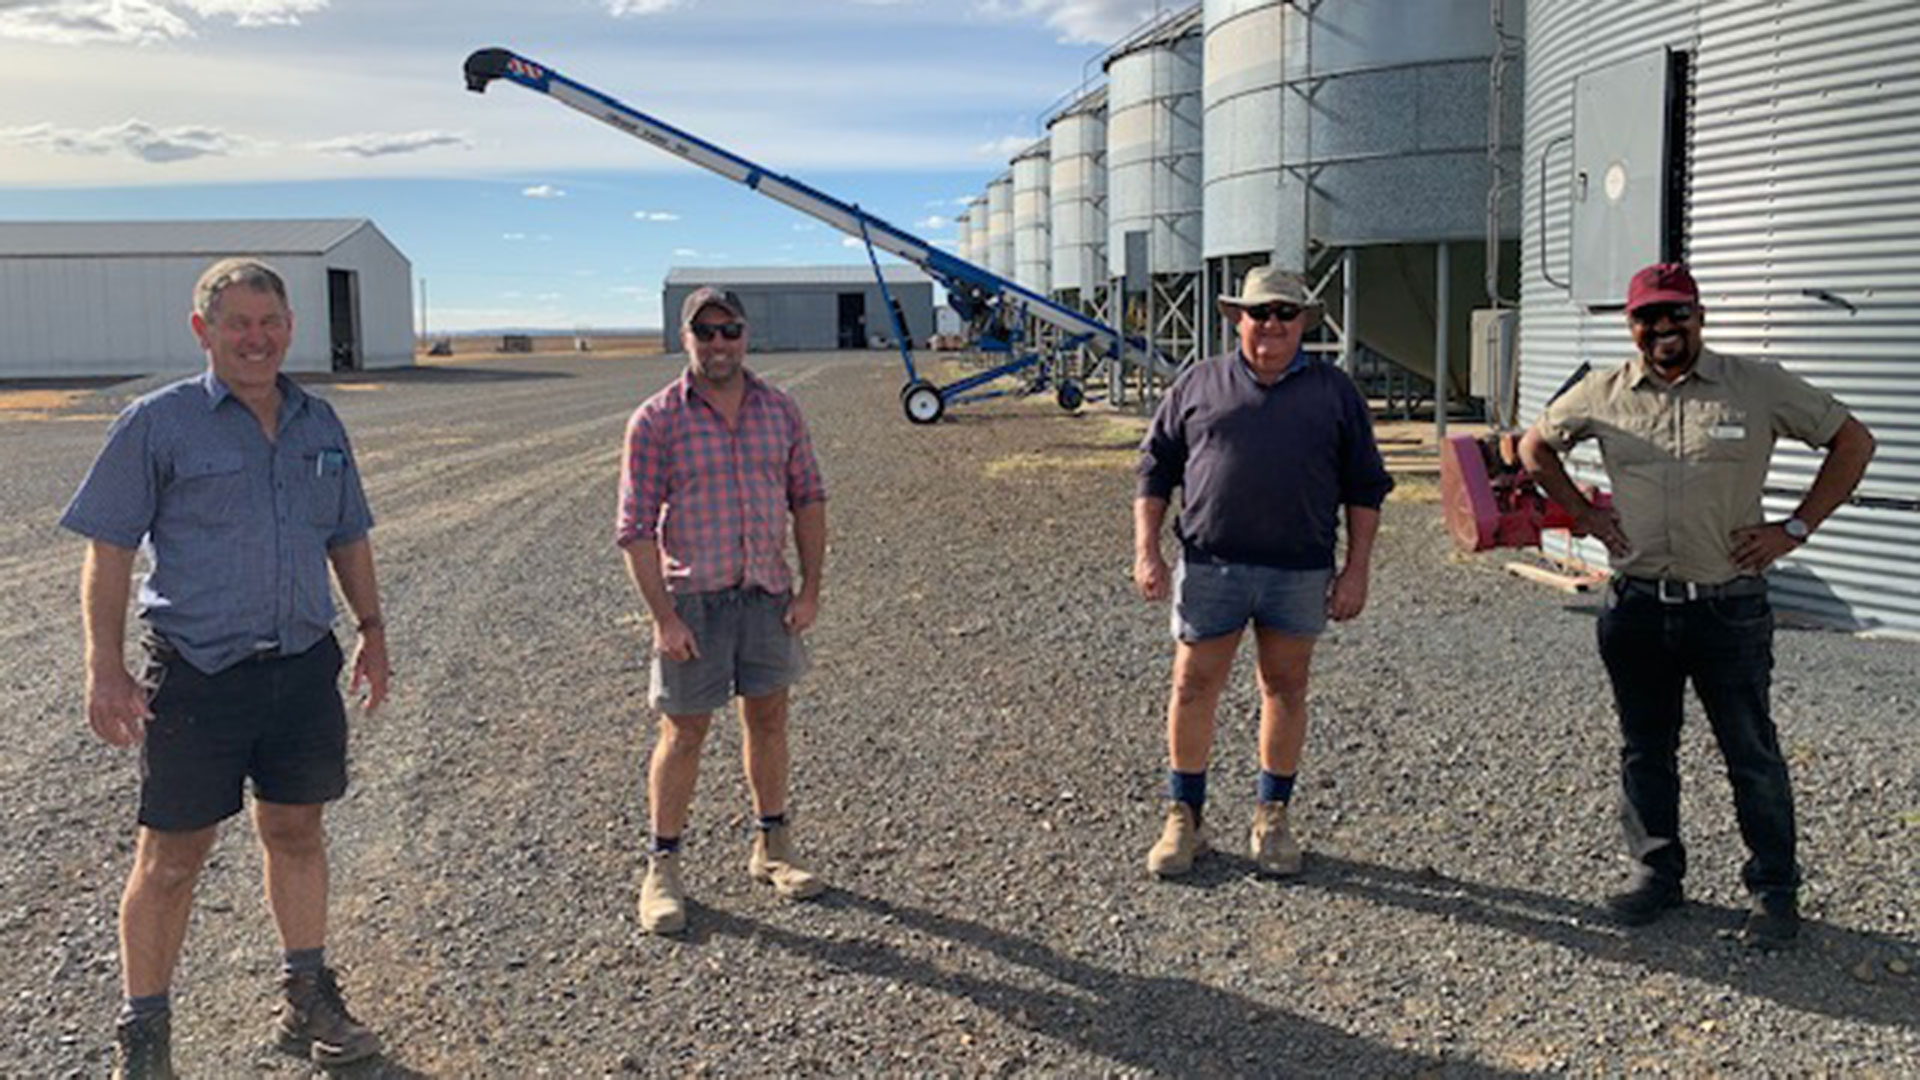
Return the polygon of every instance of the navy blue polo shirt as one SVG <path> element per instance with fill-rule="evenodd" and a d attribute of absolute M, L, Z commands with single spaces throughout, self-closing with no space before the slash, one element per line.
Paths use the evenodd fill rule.
<path fill-rule="evenodd" d="M 63 528 L 123 548 L 144 548 L 152 567 L 137 593 L 140 615 L 196 668 L 214 674 L 263 649 L 302 653 L 330 631 L 334 615 L 327 550 L 364 538 L 373 523 L 344 427 L 330 405 L 281 375 L 277 438 L 269 442 L 254 416 L 210 370 L 139 398 L 117 418 L 98 457 L 60 521 Z"/>
<path fill-rule="evenodd" d="M 1156 413 L 1140 449 L 1138 495 L 1170 500 L 1176 487 L 1185 493 L 1175 529 L 1188 559 L 1252 564 L 1291 569 L 1332 568 L 1340 506 L 1378 509 L 1393 486 L 1376 444 L 1367 404 L 1347 375 L 1332 364 L 1299 354 L 1278 381 L 1263 386 L 1237 351 L 1195 364 L 1176 379 Z"/>

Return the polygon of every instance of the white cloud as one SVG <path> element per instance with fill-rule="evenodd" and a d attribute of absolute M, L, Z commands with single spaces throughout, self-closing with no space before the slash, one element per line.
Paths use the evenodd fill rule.
<path fill-rule="evenodd" d="M 975 146 L 975 153 L 981 156 L 991 157 L 999 161 L 1008 160 L 1015 154 L 1030 147 L 1035 141 L 1032 135 L 1010 135 Z"/>
<path fill-rule="evenodd" d="M 471 149 L 472 143 L 464 134 L 428 130 L 402 133 L 366 133 L 343 136 L 306 143 L 305 148 L 319 153 L 352 155 L 364 158 L 370 158 L 415 153 L 443 147 Z"/>
<path fill-rule="evenodd" d="M 521 194 L 526 197 L 537 199 L 555 199 L 567 197 L 567 192 L 552 185 L 544 183 L 523 188 Z"/>
<path fill-rule="evenodd" d="M 637 220 L 651 222 L 673 222 L 681 219 L 679 214 L 665 211 L 635 211 L 633 217 Z"/>
<path fill-rule="evenodd" d="M 118 125 L 90 130 L 57 127 L 46 123 L 23 127 L 0 129 L 0 144 L 10 143 L 57 154 L 84 156 L 127 154 L 152 164 L 165 164 L 206 156 L 224 156 L 244 151 L 251 141 L 211 127 L 180 127 L 161 129 L 139 120 L 128 120 Z"/>
<path fill-rule="evenodd" d="M 300 15 L 326 9 L 330 0 L 0 0 L 0 37 L 48 44 L 75 45 L 103 43 L 147 44 L 191 38 L 196 33 L 186 14 L 201 18 L 229 18 L 242 28 L 297 24 Z"/>
<path fill-rule="evenodd" d="M 514 242 L 523 241 L 527 238 L 525 233 L 515 232 L 510 232 L 501 234 L 501 239 L 505 241 Z"/>
<path fill-rule="evenodd" d="M 844 248 L 853 248 L 864 249 L 866 245 L 864 241 L 857 237 L 847 236 L 840 239 L 840 246 Z"/>
<path fill-rule="evenodd" d="M 931 215 L 915 222 L 915 228 L 935 230 L 945 229 L 953 224 L 952 220 L 940 215 Z"/>
<path fill-rule="evenodd" d="M 695 258 L 700 256 L 700 252 L 694 249 L 682 247 L 673 249 L 671 254 L 676 257 L 682 257 Z"/>
<path fill-rule="evenodd" d="M 976 10 L 990 17 L 1012 20 L 1038 18 L 1060 32 L 1060 42 L 1068 44 L 1112 44 L 1154 15 L 1158 5 L 1152 0 L 977 0 Z"/>
<path fill-rule="evenodd" d="M 186 7 L 203 17 L 227 16 L 233 18 L 238 27 L 256 27 L 299 24 L 299 15 L 325 10 L 330 0 L 178 0 Z"/>
<path fill-rule="evenodd" d="M 680 5 L 680 0 L 607 0 L 606 6 L 609 13 L 616 17 L 643 16 L 661 13 Z"/>

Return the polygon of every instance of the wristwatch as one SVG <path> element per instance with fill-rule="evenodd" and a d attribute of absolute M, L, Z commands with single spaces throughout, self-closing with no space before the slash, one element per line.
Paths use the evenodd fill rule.
<path fill-rule="evenodd" d="M 1793 540 L 1797 543 L 1805 543 L 1811 535 L 1811 529 L 1805 521 L 1796 516 L 1791 516 L 1782 523 L 1783 531 Z"/>

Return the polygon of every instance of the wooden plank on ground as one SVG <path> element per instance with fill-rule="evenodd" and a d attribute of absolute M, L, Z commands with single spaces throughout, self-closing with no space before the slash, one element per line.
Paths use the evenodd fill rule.
<path fill-rule="evenodd" d="M 1524 579 L 1547 585 L 1567 593 L 1585 593 L 1608 581 L 1606 575 L 1597 573 L 1571 574 L 1525 562 L 1509 562 L 1503 565 L 1506 571 Z"/>

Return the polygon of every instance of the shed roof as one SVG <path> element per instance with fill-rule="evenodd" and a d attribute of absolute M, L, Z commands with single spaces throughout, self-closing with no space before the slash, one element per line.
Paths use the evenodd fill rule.
<path fill-rule="evenodd" d="M 114 221 L 80 221 L 0 222 L 0 257 L 80 257 L 127 256 L 320 255 L 332 249 L 361 229 L 372 226 L 368 218 L 336 219 Z"/>

